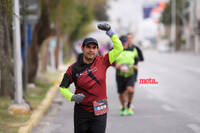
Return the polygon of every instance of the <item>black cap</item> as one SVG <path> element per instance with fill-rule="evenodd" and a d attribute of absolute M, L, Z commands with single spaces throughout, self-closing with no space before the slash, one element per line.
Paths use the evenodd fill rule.
<path fill-rule="evenodd" d="M 97 40 L 91 37 L 87 37 L 89 38 L 85 38 L 82 44 L 83 47 L 91 43 L 93 43 L 97 45 L 98 48 L 98 44 Z"/>
<path fill-rule="evenodd" d="M 120 39 L 122 43 L 124 43 L 128 41 L 127 36 L 124 35 L 120 36 L 119 40 Z"/>

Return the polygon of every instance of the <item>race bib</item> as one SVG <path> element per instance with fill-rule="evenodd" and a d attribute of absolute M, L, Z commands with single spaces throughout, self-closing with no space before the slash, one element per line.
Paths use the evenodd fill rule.
<path fill-rule="evenodd" d="M 129 66 L 124 64 L 124 65 L 121 66 L 120 69 L 121 72 L 128 72 L 129 70 Z"/>
<path fill-rule="evenodd" d="M 107 99 L 102 99 L 104 100 L 94 101 L 93 104 L 94 112 L 95 116 L 102 115 L 108 112 L 109 109 L 108 108 Z"/>

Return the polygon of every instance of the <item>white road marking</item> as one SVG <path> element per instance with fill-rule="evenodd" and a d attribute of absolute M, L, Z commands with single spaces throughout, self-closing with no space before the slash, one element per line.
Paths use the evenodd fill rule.
<path fill-rule="evenodd" d="M 196 67 L 195 67 L 181 66 L 183 67 L 182 68 L 193 72 L 196 73 L 200 73 L 200 69 Z"/>
<path fill-rule="evenodd" d="M 191 129 L 196 133 L 200 133 L 200 125 L 194 124 L 188 124 L 187 126 Z"/>
<path fill-rule="evenodd" d="M 166 104 L 163 104 L 162 107 L 164 110 L 171 112 L 175 111 L 174 110 L 172 107 Z"/>

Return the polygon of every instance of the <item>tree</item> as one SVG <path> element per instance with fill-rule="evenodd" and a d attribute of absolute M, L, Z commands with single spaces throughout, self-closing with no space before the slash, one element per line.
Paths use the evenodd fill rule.
<path fill-rule="evenodd" d="M 40 0 L 41 9 L 41 13 L 40 18 L 38 21 L 38 24 L 36 24 L 33 35 L 33 39 L 29 50 L 29 59 L 28 57 L 29 65 L 29 81 L 33 82 L 35 78 L 38 66 L 38 54 L 40 47 L 42 43 L 49 35 L 50 32 L 51 34 L 50 24 L 54 25 L 54 29 L 56 32 L 57 39 L 56 54 L 55 53 L 56 59 L 56 67 L 58 67 L 58 53 L 60 41 L 60 37 L 64 35 L 67 36 L 68 40 L 67 40 L 69 47 L 72 47 L 73 42 L 78 39 L 82 38 L 84 36 L 90 31 L 93 29 L 88 25 L 95 19 L 95 18 L 99 20 L 106 20 L 107 18 L 105 8 L 106 10 L 106 0 L 100 0 L 94 1 L 90 0 L 84 1 L 86 0 Z M 104 15 L 99 15 L 101 14 L 100 11 Z"/>
<path fill-rule="evenodd" d="M 90 1 L 92 2 L 92 6 L 94 11 L 93 10 L 95 18 L 95 19 L 99 21 L 107 21 L 108 20 L 108 16 L 106 12 L 107 6 L 107 0 L 96 0 L 94 1 Z"/>
<path fill-rule="evenodd" d="M 72 33 L 76 26 L 77 22 L 79 22 L 81 16 L 79 12 L 78 11 L 79 8 L 77 7 L 78 3 L 78 1 L 64 0 L 57 0 L 59 1 L 54 1 L 54 2 L 50 4 L 51 9 L 52 9 L 50 13 L 51 14 L 50 19 L 51 17 L 51 24 L 52 22 L 55 26 L 56 34 L 57 38 L 57 42 L 55 56 L 56 68 L 58 68 L 58 61 L 59 51 L 60 43 L 60 39 L 62 35 L 67 34 L 67 36 L 70 36 L 70 33 Z M 71 44 L 70 39 L 68 39 L 68 44 Z"/>
<path fill-rule="evenodd" d="M 68 0 L 62 1 L 64 0 L 58 0 L 57 2 L 52 4 L 51 18 L 53 25 L 54 23 L 57 31 L 58 31 L 62 34 L 68 34 L 69 38 L 73 41 L 77 39 L 82 37 L 84 35 L 85 31 L 89 31 L 85 28 L 94 18 L 91 2 L 89 1 L 80 1 L 76 0 L 74 1 Z M 56 5 L 58 6 L 55 6 Z"/>
<path fill-rule="evenodd" d="M 28 67 L 29 65 L 28 74 L 28 78 L 29 82 L 33 82 L 35 79 L 36 73 L 37 73 L 39 58 L 38 58 L 40 46 L 41 46 L 43 41 L 50 35 L 51 31 L 50 27 L 49 14 L 49 6 L 50 0 L 41 0 L 41 13 L 38 22 L 35 26 L 33 33 L 33 39 L 32 39 L 30 47 L 28 51 Z"/>
<path fill-rule="evenodd" d="M 189 14 L 188 13 L 186 9 L 189 7 L 189 3 L 188 0 L 176 0 L 176 32 L 177 30 L 176 35 L 176 43 L 175 50 L 179 50 L 180 49 L 180 45 L 182 42 L 183 26 L 187 25 L 188 19 Z M 169 26 L 171 26 L 171 0 L 167 5 L 165 9 L 162 14 L 161 21 L 164 25 Z"/>
<path fill-rule="evenodd" d="M 13 48 L 11 40 L 11 28 L 12 10 L 12 1 L 10 0 L 0 0 L 0 58 L 0 96 L 10 96 L 12 99 L 14 95 L 14 70 L 13 65 L 14 67 L 13 56 Z"/>
<path fill-rule="evenodd" d="M 28 76 L 29 82 L 33 82 L 36 76 L 37 71 L 38 67 L 39 58 L 38 57 L 39 53 L 42 43 L 52 32 L 52 31 L 56 31 L 57 39 L 56 55 L 58 55 L 59 43 L 59 38 L 64 35 L 68 37 L 68 44 L 71 48 L 74 41 L 81 38 L 87 34 L 88 32 L 92 30 L 90 23 L 95 19 L 102 21 L 103 20 L 107 20 L 108 18 L 106 14 L 106 6 L 107 0 L 98 0 L 94 1 L 90 0 L 84 1 L 86 0 L 40 0 L 39 3 L 40 7 L 40 11 L 39 18 L 37 23 L 34 27 L 32 41 L 30 46 L 28 50 Z M 12 19 L 12 0 L 0 0 L 0 57 L 1 55 L 0 62 L 0 95 L 5 95 L 13 97 L 14 91 L 13 92 L 14 84 L 13 52 L 12 39 L 12 25 L 11 27 Z M 54 29 L 51 29 L 50 26 L 52 24 L 54 25 Z M 23 13 L 30 13 L 24 9 Z M 58 58 L 58 56 L 55 57 Z"/>
<path fill-rule="evenodd" d="M 55 29 L 57 38 L 56 57 L 56 66 L 58 66 L 58 52 L 59 46 L 60 36 L 64 34 L 68 34 L 70 37 L 69 41 L 71 45 L 72 40 L 74 40 L 81 36 L 81 31 L 83 31 L 85 25 L 89 23 L 86 23 L 92 20 L 91 19 L 88 14 L 92 12 L 87 11 L 89 10 L 85 6 L 85 12 L 80 4 L 84 4 L 78 1 L 64 0 L 52 0 L 50 3 L 50 0 L 42 0 L 40 1 L 41 9 L 41 14 L 37 24 L 36 25 L 33 33 L 33 37 L 29 50 L 29 56 L 28 60 L 29 68 L 29 82 L 33 82 L 35 78 L 38 67 L 38 55 L 40 47 L 42 43 L 50 34 L 52 29 L 50 29 L 50 24 L 53 24 Z"/>

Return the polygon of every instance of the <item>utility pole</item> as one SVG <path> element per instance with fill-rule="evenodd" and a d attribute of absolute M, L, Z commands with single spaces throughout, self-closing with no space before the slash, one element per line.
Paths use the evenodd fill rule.
<path fill-rule="evenodd" d="M 184 9 L 179 15 L 180 16 L 183 23 L 184 32 L 184 36 L 186 43 L 184 47 L 185 52 L 186 51 L 189 50 L 190 42 L 190 37 L 191 33 L 188 27 L 188 24 L 190 24 L 190 22 L 188 22 L 186 16 L 185 18 L 186 14 L 189 14 L 190 15 L 190 19 L 191 17 L 192 19 L 191 12 L 192 3 L 190 1 L 190 7 L 186 8 L 184 8 L 184 7 L 186 3 L 187 2 L 189 1 L 184 1 L 182 2 L 181 3 L 181 8 Z"/>
<path fill-rule="evenodd" d="M 26 114 L 28 113 L 30 109 L 28 105 L 24 102 L 23 97 L 22 80 L 22 67 L 21 50 L 21 43 L 20 22 L 19 5 L 19 0 L 13 0 L 13 13 L 14 11 L 13 20 L 13 34 L 14 52 L 14 64 L 15 82 L 15 97 L 14 102 L 9 108 L 9 112 L 12 114 Z"/>
<path fill-rule="evenodd" d="M 13 35 L 14 51 L 14 64 L 15 80 L 15 103 L 20 104 L 24 103 L 23 102 L 23 98 L 22 81 L 22 67 L 21 50 L 21 38 L 20 34 L 21 36 L 20 29 L 20 23 L 19 6 L 19 0 L 13 0 L 13 10 L 14 14 L 13 19 Z"/>
<path fill-rule="evenodd" d="M 200 19 L 199 13 L 200 11 L 200 4 L 199 0 L 195 0 L 195 30 L 196 28 L 195 35 L 195 53 L 199 53 L 199 51 L 200 45 L 199 47 L 200 43 L 199 45 L 200 40 L 200 36 L 199 38 L 200 34 L 198 30 Z"/>
<path fill-rule="evenodd" d="M 189 15 L 190 13 L 189 18 L 189 22 L 190 28 L 189 32 L 190 38 L 190 45 L 187 46 L 187 49 L 190 50 L 191 50 L 192 47 L 193 49 L 194 43 L 194 33 L 195 35 L 194 28 L 194 24 L 195 10 L 194 6 L 195 6 L 194 0 L 190 0 L 189 3 L 190 1 L 190 11 Z"/>
<path fill-rule="evenodd" d="M 173 51 L 175 51 L 176 47 L 176 0 L 171 0 L 171 21 L 172 19 L 171 24 L 171 28 L 170 39 L 171 44 L 172 42 Z"/>

